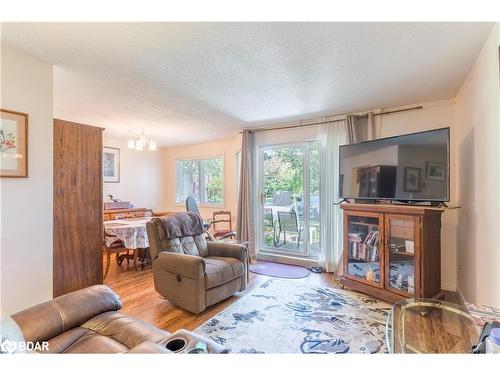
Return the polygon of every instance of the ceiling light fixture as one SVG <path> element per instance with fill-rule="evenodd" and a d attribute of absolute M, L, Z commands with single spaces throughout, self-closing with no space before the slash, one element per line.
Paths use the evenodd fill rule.
<path fill-rule="evenodd" d="M 138 151 L 143 151 L 147 146 L 149 151 L 157 151 L 157 144 L 155 140 L 153 140 L 152 136 L 146 136 L 143 128 L 139 134 L 133 134 L 132 131 L 129 131 L 129 138 L 126 146 L 130 149 L 134 149 Z"/>

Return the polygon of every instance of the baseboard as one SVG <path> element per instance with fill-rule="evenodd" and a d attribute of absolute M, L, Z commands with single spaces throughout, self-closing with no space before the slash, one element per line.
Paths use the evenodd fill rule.
<path fill-rule="evenodd" d="M 268 261 L 279 263 L 294 265 L 301 266 L 308 268 L 320 265 L 318 260 L 303 258 L 289 256 L 273 254 L 259 252 L 256 256 L 257 260 Z"/>
<path fill-rule="evenodd" d="M 457 292 L 457 286 L 455 284 L 447 283 L 441 283 L 441 289 L 446 291 L 453 292 Z"/>

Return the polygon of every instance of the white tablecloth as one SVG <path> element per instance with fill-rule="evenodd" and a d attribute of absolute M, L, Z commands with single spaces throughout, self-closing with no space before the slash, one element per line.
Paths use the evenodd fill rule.
<path fill-rule="evenodd" d="M 136 218 L 132 219 L 123 219 L 107 221 L 104 222 L 104 227 L 107 234 L 116 236 L 118 239 L 122 240 L 125 246 L 130 249 L 146 248 L 149 247 L 149 243 L 146 230 L 146 223 L 152 219 L 150 218 Z M 106 242 L 108 246 L 117 239 L 106 237 Z"/>

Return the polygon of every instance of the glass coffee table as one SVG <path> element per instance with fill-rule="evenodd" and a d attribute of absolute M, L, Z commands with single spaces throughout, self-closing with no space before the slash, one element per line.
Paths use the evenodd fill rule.
<path fill-rule="evenodd" d="M 393 306 L 388 316 L 386 327 L 386 336 L 387 346 L 390 353 L 469 353 L 473 345 L 477 344 L 480 334 L 480 328 L 476 324 L 473 318 L 464 307 L 443 301 L 431 299 L 407 299 L 398 302 Z"/>

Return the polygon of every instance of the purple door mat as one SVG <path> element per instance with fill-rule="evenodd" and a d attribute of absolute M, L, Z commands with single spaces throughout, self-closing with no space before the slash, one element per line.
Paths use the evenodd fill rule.
<path fill-rule="evenodd" d="M 297 279 L 306 277 L 310 275 L 310 271 L 304 267 L 270 262 L 263 262 L 261 261 L 255 264 L 250 264 L 249 267 L 250 272 L 257 274 L 275 277 L 282 278 Z"/>

